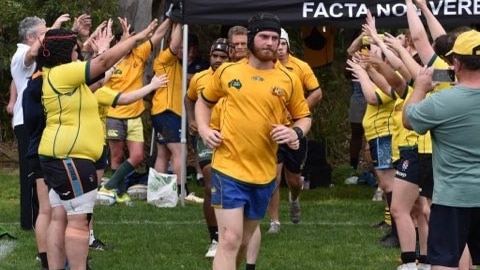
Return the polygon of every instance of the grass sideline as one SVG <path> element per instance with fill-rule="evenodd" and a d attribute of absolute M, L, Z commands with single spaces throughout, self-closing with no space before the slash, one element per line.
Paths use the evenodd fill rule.
<path fill-rule="evenodd" d="M 346 166 L 334 169 L 334 187 L 305 190 L 301 195 L 302 219 L 296 226 L 289 221 L 286 198 L 287 190 L 282 187 L 281 223 L 281 232 L 275 235 L 265 234 L 268 227 L 268 218 L 262 219 L 261 227 L 263 236 L 261 249 L 257 264 L 259 270 L 274 269 L 297 270 L 312 269 L 345 270 L 369 269 L 373 270 L 395 269 L 400 250 L 383 248 L 377 240 L 385 233 L 370 227 L 383 217 L 383 204 L 370 201 L 375 189 L 365 186 L 344 185 L 343 181 L 347 175 Z M 105 251 L 90 251 L 91 265 L 94 270 L 113 269 L 123 270 L 144 269 L 183 269 L 188 270 L 211 269 L 211 260 L 204 258 L 208 243 L 208 234 L 203 217 L 202 206 L 198 204 L 188 204 L 171 209 L 161 209 L 147 204 L 143 201 L 136 201 L 132 208 L 120 205 L 110 206 L 100 206 L 95 209 L 95 234 L 112 249 Z M 39 263 L 35 260 L 36 249 L 33 231 L 22 231 L 19 226 L 19 192 L 18 177 L 16 173 L 0 172 L 0 225 L 19 239 L 15 240 L 0 239 L 0 270 L 39 269 Z M 199 195 L 203 193 L 201 188 L 192 182 L 189 187 Z"/>

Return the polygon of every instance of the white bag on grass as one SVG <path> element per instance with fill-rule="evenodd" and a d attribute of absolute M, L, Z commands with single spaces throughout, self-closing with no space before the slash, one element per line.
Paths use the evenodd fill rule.
<path fill-rule="evenodd" d="M 147 192 L 147 202 L 155 206 L 160 207 L 174 207 L 178 204 L 177 183 L 177 176 L 174 174 L 158 173 L 155 169 L 151 168 L 149 170 Z"/>

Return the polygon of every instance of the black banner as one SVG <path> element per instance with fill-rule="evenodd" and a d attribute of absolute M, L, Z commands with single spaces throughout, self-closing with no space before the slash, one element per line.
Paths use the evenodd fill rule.
<path fill-rule="evenodd" d="M 364 0 L 336 1 L 329 0 L 325 1 L 275 0 L 185 0 L 184 8 L 185 24 L 211 24 L 235 25 L 236 24 L 245 25 L 249 17 L 258 12 L 269 12 L 274 13 L 280 18 L 282 25 L 330 25 L 343 28 L 360 28 L 363 23 L 368 9 L 376 18 L 377 28 L 407 27 L 405 0 L 386 0 L 382 1 Z M 439 21 L 447 28 L 470 25 L 480 23 L 480 0 L 437 0 L 427 2 L 432 12 Z"/>

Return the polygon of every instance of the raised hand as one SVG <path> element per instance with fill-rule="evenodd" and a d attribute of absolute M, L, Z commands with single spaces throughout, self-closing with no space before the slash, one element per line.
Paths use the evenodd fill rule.
<path fill-rule="evenodd" d="M 70 15 L 68 14 L 62 14 L 57 18 L 51 27 L 51 29 L 57 29 L 61 28 L 63 23 L 70 21 Z"/>

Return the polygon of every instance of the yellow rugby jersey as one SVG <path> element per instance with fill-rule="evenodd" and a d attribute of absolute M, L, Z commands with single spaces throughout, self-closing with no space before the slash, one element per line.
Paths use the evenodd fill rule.
<path fill-rule="evenodd" d="M 126 56 L 118 64 L 109 80 L 105 84 L 105 86 L 121 93 L 128 93 L 143 87 L 143 77 L 146 63 L 153 48 L 150 39 L 132 50 L 131 53 Z M 140 99 L 128 105 L 121 105 L 108 109 L 108 117 L 120 119 L 124 119 L 135 118 L 141 115 L 145 109 L 143 99 Z"/>
<path fill-rule="evenodd" d="M 296 74 L 299 78 L 303 86 L 304 92 L 309 92 L 314 90 L 320 87 L 318 80 L 315 75 L 309 64 L 291 55 L 289 55 L 287 63 L 283 64 L 288 70 Z"/>
<path fill-rule="evenodd" d="M 182 66 L 178 58 L 171 52 L 170 48 L 168 48 L 158 54 L 153 63 L 153 69 L 157 75 L 166 74 L 169 80 L 166 87 L 158 89 L 153 96 L 151 114 L 155 115 L 163 112 L 169 110 L 180 116 L 182 115 L 182 104 L 183 100 L 182 93 Z"/>
<path fill-rule="evenodd" d="M 372 105 L 368 104 L 362 122 L 364 129 L 366 140 L 369 141 L 376 138 L 391 135 L 391 115 L 392 115 L 395 103 L 393 97 L 385 94 L 384 92 L 377 87 L 375 87 L 375 93 L 378 101 L 378 105 Z"/>
<path fill-rule="evenodd" d="M 187 95 L 189 99 L 195 101 L 197 100 L 199 95 L 203 90 L 204 88 L 210 84 L 211 77 L 212 77 L 214 72 L 212 68 L 211 67 L 207 69 L 196 73 L 192 76 L 187 92 Z"/>
<path fill-rule="evenodd" d="M 421 135 L 419 135 L 419 139 L 418 148 L 419 153 L 430 154 L 432 153 L 432 145 L 431 136 L 429 131 L 428 130 L 425 134 Z M 436 69 L 448 69 L 449 65 L 442 59 L 438 56 L 439 55 L 434 54 L 429 62 L 427 66 L 432 67 Z M 443 82 L 441 83 L 440 83 L 434 88 L 432 92 L 427 94 L 428 96 L 429 94 L 451 88 L 451 84 L 447 82 Z"/>
<path fill-rule="evenodd" d="M 392 160 L 397 161 L 400 157 L 400 153 L 399 148 L 406 147 L 410 147 L 417 146 L 419 135 L 415 131 L 404 128 L 402 120 L 403 118 L 403 107 L 406 101 L 410 96 L 414 89 L 410 85 L 406 90 L 406 97 L 396 97 L 394 111 L 392 115 Z"/>
<path fill-rule="evenodd" d="M 209 69 L 205 70 L 195 73 L 191 79 L 187 93 L 188 99 L 196 101 L 203 90 L 210 85 L 212 77 L 214 73 L 213 69 L 210 67 Z M 210 123 L 210 128 L 219 130 L 219 123 L 220 119 L 221 107 L 222 99 L 212 108 L 212 111 Z"/>
<path fill-rule="evenodd" d="M 85 82 L 90 80 L 86 76 L 89 72 L 89 66 L 90 62 L 74 62 L 51 68 L 43 68 L 42 102 L 46 113 L 46 126 L 43 132 L 39 147 L 39 156 L 63 159 L 69 157 L 87 159 L 94 162 L 99 159 L 103 150 L 104 138 L 102 135 L 103 129 L 98 110 L 98 103 L 96 98 Z"/>
<path fill-rule="evenodd" d="M 213 103 L 223 99 L 219 124 L 219 129 L 224 138 L 220 146 L 214 149 L 212 160 L 212 168 L 236 180 L 247 183 L 261 185 L 269 183 L 276 178 L 276 154 L 278 147 L 277 143 L 271 139 L 270 133 L 274 124 L 283 124 L 288 123 L 287 119 L 290 114 L 293 120 L 308 117 L 310 112 L 303 94 L 303 89 L 298 77 L 282 67 L 266 70 L 256 70 L 246 62 L 241 63 L 224 63 L 215 71 L 210 87 L 203 90 L 202 97 L 206 100 Z"/>

